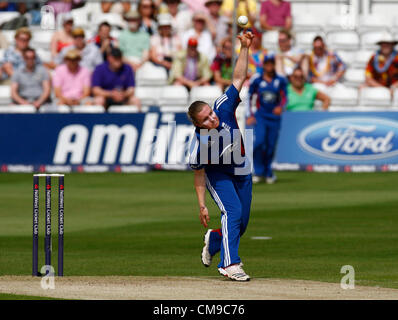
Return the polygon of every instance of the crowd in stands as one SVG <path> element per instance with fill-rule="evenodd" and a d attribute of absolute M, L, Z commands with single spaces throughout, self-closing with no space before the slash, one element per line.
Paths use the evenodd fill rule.
<path fill-rule="evenodd" d="M 0 2 L 0 11 L 17 11 L 27 18 L 27 24 L 15 30 L 15 44 L 8 46 L 0 31 L 0 48 L 5 50 L 0 63 L 0 83 L 10 85 L 12 99 L 15 104 L 32 104 L 37 108 L 45 104 L 70 105 L 101 105 L 106 108 L 112 105 L 135 105 L 140 109 L 142 104 L 135 94 L 136 74 L 144 64 L 150 63 L 166 69 L 169 85 L 183 85 L 189 90 L 197 86 L 216 85 L 225 90 L 231 83 L 234 53 L 240 48 L 234 48 L 232 40 L 234 0 L 137 0 L 137 4 L 130 2 L 111 2 L 103 1 L 98 4 L 102 13 L 113 13 L 120 16 L 120 24 L 124 26 L 115 37 L 111 35 L 115 26 L 108 22 L 100 22 L 94 36 L 88 36 L 85 29 L 76 25 L 71 10 L 85 6 L 84 0 L 48 1 L 60 23 L 60 28 L 54 31 L 48 50 L 51 54 L 51 61 L 41 61 L 34 47 L 30 43 L 32 36 L 31 26 L 40 25 L 40 8 L 32 4 Z M 290 2 L 281 0 L 239 0 L 236 14 L 248 16 L 248 25 L 255 36 L 250 50 L 248 86 L 253 75 L 262 73 L 265 61 L 272 61 L 277 74 L 288 81 L 287 94 L 287 110 L 311 110 L 316 100 L 320 100 L 323 109 L 327 110 L 330 103 L 329 91 L 340 85 L 347 68 L 346 64 L 337 52 L 329 49 L 325 39 L 319 35 L 313 39 L 311 51 L 307 51 L 294 44 L 294 24 Z M 394 48 L 398 42 L 387 36 L 378 42 L 379 48 L 369 60 L 366 70 L 366 82 L 361 86 L 398 88 L 398 55 Z M 278 31 L 278 49 L 274 51 L 263 47 L 262 37 L 267 31 Z"/>

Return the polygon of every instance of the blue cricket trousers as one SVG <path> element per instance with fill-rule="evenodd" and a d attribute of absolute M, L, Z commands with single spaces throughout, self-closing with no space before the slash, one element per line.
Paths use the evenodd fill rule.
<path fill-rule="evenodd" d="M 216 171 L 210 171 L 206 173 L 206 185 L 209 192 L 221 211 L 221 232 L 212 232 L 210 238 L 209 251 L 212 256 L 221 250 L 219 267 L 224 267 L 241 262 L 238 252 L 240 239 L 247 227 L 249 219 L 252 195 L 252 179 L 251 175 L 234 175 Z"/>
<path fill-rule="evenodd" d="M 279 134 L 281 119 L 276 119 L 266 118 L 265 116 L 257 114 L 256 117 L 256 123 L 254 129 L 253 163 L 255 175 L 259 176 L 268 177 L 272 177 L 273 173 L 272 172 L 271 166 L 275 151 Z"/>

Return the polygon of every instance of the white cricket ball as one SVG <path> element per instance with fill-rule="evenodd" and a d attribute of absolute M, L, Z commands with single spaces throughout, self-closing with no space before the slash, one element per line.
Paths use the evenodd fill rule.
<path fill-rule="evenodd" d="M 237 21 L 240 26 L 243 27 L 246 25 L 247 25 L 248 21 L 248 17 L 243 15 L 241 17 L 240 15 Z"/>

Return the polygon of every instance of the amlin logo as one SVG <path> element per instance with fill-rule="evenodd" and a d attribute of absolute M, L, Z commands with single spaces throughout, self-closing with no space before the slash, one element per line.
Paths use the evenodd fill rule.
<path fill-rule="evenodd" d="M 305 150 L 321 157 L 338 160 L 378 160 L 393 157 L 398 155 L 398 122 L 379 118 L 361 117 L 353 117 L 351 118 L 337 118 L 330 120 L 324 121 L 308 126 L 301 131 L 298 137 L 298 144 Z"/>

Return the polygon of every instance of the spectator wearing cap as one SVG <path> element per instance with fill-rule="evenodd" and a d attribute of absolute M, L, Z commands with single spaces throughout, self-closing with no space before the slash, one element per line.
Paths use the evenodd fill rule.
<path fill-rule="evenodd" d="M 73 44 L 61 50 L 61 52 L 56 56 L 55 63 L 58 65 L 62 63 L 67 52 L 68 52 L 72 49 L 77 49 L 80 53 L 81 58 L 80 63 L 81 65 L 91 71 L 93 71 L 95 67 L 103 62 L 103 57 L 101 52 L 99 48 L 95 44 L 90 42 L 86 44 L 85 37 L 85 31 L 81 28 L 75 28 L 72 32 L 73 40 L 74 38 Z"/>
<path fill-rule="evenodd" d="M 327 87 L 335 86 L 340 80 L 343 76 L 346 70 L 346 66 L 339 56 L 334 52 L 327 49 L 323 39 L 320 35 L 314 38 L 313 45 L 313 49 L 309 56 L 309 78 L 310 82 L 323 84 Z"/>
<path fill-rule="evenodd" d="M 11 97 L 15 104 L 31 104 L 38 108 L 45 103 L 49 102 L 51 91 L 50 77 L 45 67 L 36 64 L 36 54 L 34 49 L 28 47 L 23 53 L 25 64 L 20 66 L 13 74 L 11 80 Z"/>
<path fill-rule="evenodd" d="M 50 43 L 51 51 L 52 58 L 54 59 L 59 52 L 64 48 L 69 46 L 73 44 L 73 38 L 72 34 L 73 26 L 73 18 L 71 14 L 67 13 L 62 16 L 62 24 L 63 28 L 59 30 L 54 32 Z"/>
<path fill-rule="evenodd" d="M 257 12 L 257 4 L 256 0 L 237 0 L 239 1 L 237 9 L 237 15 L 238 17 L 243 15 L 248 17 L 249 21 L 246 27 L 251 28 L 249 27 L 253 27 L 255 22 L 256 22 L 258 10 Z M 222 14 L 228 17 L 232 17 L 233 15 L 234 10 L 235 0 L 224 0 L 221 9 Z"/>
<path fill-rule="evenodd" d="M 215 58 L 211 65 L 211 69 L 213 73 L 215 83 L 224 91 L 225 88 L 231 85 L 232 81 L 232 75 L 233 71 L 232 66 L 232 59 L 233 53 L 232 42 L 231 38 L 227 37 L 228 38 L 223 39 L 221 43 L 221 51 Z"/>
<path fill-rule="evenodd" d="M 69 49 L 64 56 L 64 64 L 59 65 L 55 70 L 53 74 L 53 86 L 58 105 L 68 105 L 70 106 L 84 104 L 91 104 L 90 93 L 90 70 L 80 65 L 81 53 L 78 49 Z"/>
<path fill-rule="evenodd" d="M 374 87 L 384 87 L 391 88 L 392 90 L 398 87 L 398 53 L 394 48 L 398 42 L 394 40 L 390 34 L 383 34 L 382 38 L 377 43 L 380 47 L 374 55 L 370 59 L 367 66 L 366 71 L 366 75 L 365 86 Z"/>
<path fill-rule="evenodd" d="M 228 21 L 228 17 L 224 16 L 225 15 L 220 15 L 220 9 L 223 2 L 222 0 L 206 0 L 205 5 L 207 9 L 209 14 L 209 18 L 208 27 L 213 39 L 213 40 L 217 47 L 226 36 L 227 38 Z"/>
<path fill-rule="evenodd" d="M 290 32 L 285 29 L 279 30 L 278 39 L 279 50 L 276 56 L 276 72 L 281 75 L 286 76 L 290 76 L 294 69 L 299 66 L 302 67 L 306 75 L 308 74 L 308 63 L 306 59 L 306 56 L 303 50 L 297 47 L 292 46 L 292 36 Z"/>
<path fill-rule="evenodd" d="M 159 65 L 164 67 L 167 71 L 171 69 L 173 59 L 173 55 L 182 49 L 181 42 L 178 36 L 172 34 L 172 28 L 171 26 L 172 22 L 171 15 L 167 14 L 160 14 L 158 17 L 158 34 L 153 35 L 150 40 L 151 45 L 150 50 L 150 59 L 154 64 Z"/>
<path fill-rule="evenodd" d="M 216 49 L 213 43 L 211 34 L 206 27 L 209 23 L 209 19 L 203 12 L 199 12 L 194 14 L 193 19 L 193 28 L 192 28 L 185 32 L 182 38 L 182 42 L 185 49 L 187 43 L 190 38 L 196 38 L 198 41 L 198 51 L 202 54 L 206 55 L 209 61 L 213 61 L 216 55 Z"/>
<path fill-rule="evenodd" d="M 31 32 L 28 27 L 23 27 L 18 29 L 15 33 L 15 45 L 7 48 L 4 53 L 1 70 L 2 70 L 2 80 L 8 80 L 13 74 L 13 72 L 26 63 L 25 62 L 23 56 L 23 52 L 29 47 L 29 43 L 31 39 Z M 41 64 L 41 60 L 36 56 L 36 64 Z"/>
<path fill-rule="evenodd" d="M 322 109 L 327 110 L 329 106 L 330 102 L 330 97 L 316 88 L 311 84 L 306 82 L 306 79 L 303 70 L 299 67 L 295 69 L 290 77 L 290 84 L 288 84 L 287 91 L 288 102 L 286 107 L 287 111 L 308 111 L 313 110 L 316 100 L 320 100 L 322 103 Z"/>
<path fill-rule="evenodd" d="M 104 60 L 106 60 L 106 56 L 108 51 L 112 48 L 118 46 L 118 44 L 117 39 L 113 38 L 110 34 L 111 30 L 111 26 L 108 22 L 104 21 L 98 26 L 98 30 L 96 35 L 88 42 L 93 43 L 100 49 Z"/>
<path fill-rule="evenodd" d="M 291 4 L 287 1 L 281 0 L 268 0 L 261 3 L 260 14 L 259 18 L 261 27 L 265 30 L 284 29 L 291 30 L 292 26 Z"/>
<path fill-rule="evenodd" d="M 167 12 L 171 15 L 172 19 L 172 28 L 174 32 L 175 33 L 181 38 L 185 31 L 189 30 L 192 26 L 192 15 L 190 11 L 191 10 L 181 8 L 181 10 L 179 6 L 181 2 L 180 0 L 164 0 L 167 7 Z"/>
<path fill-rule="evenodd" d="M 128 22 L 128 28 L 122 31 L 119 37 L 119 46 L 123 54 L 125 61 L 130 64 L 135 71 L 145 63 L 149 59 L 150 37 L 147 32 L 140 30 L 141 21 L 141 17 L 137 11 L 131 11 L 124 15 L 124 19 Z"/>
<path fill-rule="evenodd" d="M 112 105 L 136 105 L 141 111 L 141 104 L 139 99 L 134 95 L 135 89 L 134 71 L 129 64 L 123 62 L 123 59 L 121 50 L 117 48 L 113 48 L 108 52 L 107 61 L 96 67 L 92 76 L 92 85 L 95 104 L 102 105 L 107 108 Z"/>
<path fill-rule="evenodd" d="M 150 36 L 157 33 L 157 28 L 158 30 L 156 19 L 155 21 L 156 9 L 155 4 L 153 0 L 140 0 L 138 6 L 138 11 L 142 18 L 141 21 L 141 30 L 146 31 Z"/>
<path fill-rule="evenodd" d="M 176 85 L 183 85 L 190 89 L 197 86 L 208 85 L 212 76 L 207 57 L 199 52 L 197 48 L 198 46 L 198 42 L 196 38 L 190 38 L 187 45 L 187 49 L 179 52 L 176 57 L 173 61 L 170 76 L 169 82 Z"/>

